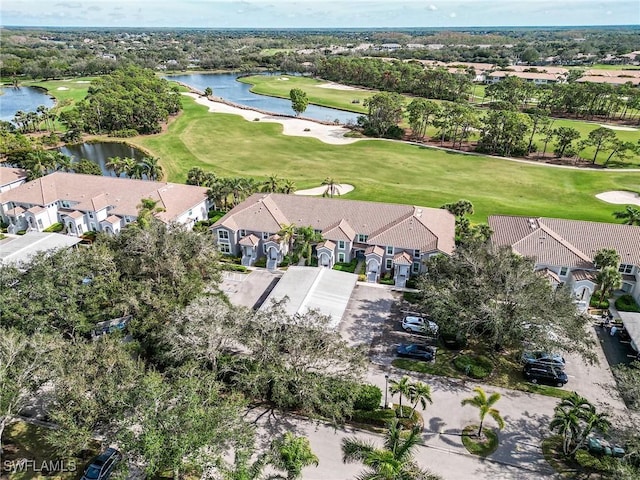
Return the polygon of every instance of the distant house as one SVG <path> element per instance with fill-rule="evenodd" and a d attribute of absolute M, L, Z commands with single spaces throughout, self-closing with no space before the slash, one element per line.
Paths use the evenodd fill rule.
<path fill-rule="evenodd" d="M 488 223 L 493 232 L 492 243 L 498 246 L 508 245 L 518 254 L 535 259 L 536 269 L 541 271 L 555 283 L 564 283 L 571 287 L 577 303 L 584 308 L 588 306 L 591 297 L 597 287 L 596 277 L 597 271 L 592 259 L 600 249 L 613 249 L 622 257 L 619 269 L 623 279 L 621 291 L 631 294 L 640 304 L 640 227 L 635 226 L 549 218 L 537 218 L 499 215 L 489 217 Z"/>
<path fill-rule="evenodd" d="M 26 170 L 18 168 L 10 167 L 4 167 L 0 166 L 0 193 L 10 190 L 19 186 L 26 182 L 27 176 Z"/>
<path fill-rule="evenodd" d="M 195 222 L 207 218 L 209 206 L 206 188 L 179 184 L 117 178 L 112 177 L 56 172 L 23 184 L 13 189 L 0 193 L 0 216 L 12 231 L 42 231 L 58 222 L 63 224 L 67 233 L 78 236 L 90 231 L 105 232 L 111 234 L 117 233 L 127 224 L 136 220 L 142 198 L 152 198 L 164 211 L 157 213 L 157 218 L 168 223 L 174 221 L 192 227 Z"/>
<path fill-rule="evenodd" d="M 498 83 L 507 77 L 516 77 L 536 85 L 543 85 L 563 82 L 564 78 L 562 75 L 550 73 L 523 72 L 519 71 L 496 71 L 485 74 L 485 83 L 490 84 L 494 84 Z"/>
<path fill-rule="evenodd" d="M 576 82 L 581 83 L 601 83 L 613 85 L 624 85 L 628 83 L 636 87 L 640 85 L 640 77 L 617 77 L 597 75 L 586 75 L 577 79 Z"/>
<path fill-rule="evenodd" d="M 356 258 L 365 260 L 367 281 L 377 282 L 383 274 L 391 274 L 397 286 L 404 286 L 410 275 L 423 271 L 423 261 L 430 256 L 443 253 L 449 255 L 454 251 L 455 218 L 446 210 L 414 206 L 278 194 L 254 194 L 229 212 L 211 227 L 221 252 L 241 256 L 243 265 L 253 265 L 258 258 L 265 256 L 267 268 L 274 269 L 281 263 L 289 248 L 288 241 L 279 233 L 285 225 L 313 228 L 323 239 L 316 247 L 318 266 L 332 268 L 337 262 L 348 262 Z"/>

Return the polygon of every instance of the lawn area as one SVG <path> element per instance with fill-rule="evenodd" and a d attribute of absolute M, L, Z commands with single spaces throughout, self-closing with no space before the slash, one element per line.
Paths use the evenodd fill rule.
<path fill-rule="evenodd" d="M 222 176 L 249 176 L 262 179 L 274 174 L 293 180 L 298 188 L 317 187 L 328 175 L 356 187 L 345 198 L 436 207 L 465 197 L 475 205 L 474 221 L 483 221 L 491 214 L 503 214 L 545 216 L 609 222 L 615 221 L 611 214 L 621 207 L 599 201 L 594 194 L 610 190 L 640 190 L 640 173 L 559 169 L 479 156 L 471 156 L 396 142 L 376 140 L 364 140 L 348 145 L 330 145 L 314 139 L 281 135 L 282 127 L 277 124 L 246 121 L 239 116 L 224 114 L 209 114 L 206 108 L 185 97 L 183 101 L 184 111 L 169 127 L 165 134 L 127 139 L 160 158 L 170 181 L 184 183 L 188 169 L 198 166 Z"/>
<path fill-rule="evenodd" d="M 535 393 L 560 398 L 570 395 L 571 391 L 559 388 L 526 382 L 522 376 L 522 365 L 516 361 L 511 359 L 506 355 L 497 355 L 492 357 L 494 364 L 494 369 L 490 376 L 481 380 L 482 383 L 531 393 Z M 393 366 L 401 369 L 434 375 L 463 379 L 472 380 L 454 366 L 454 359 L 462 352 L 443 348 L 438 348 L 435 362 L 425 362 L 417 360 L 399 358 L 392 361 Z M 488 356 L 487 352 L 473 352 L 467 348 L 464 353 L 481 353 Z"/>
<path fill-rule="evenodd" d="M 310 102 L 319 105 L 362 113 L 366 112 L 363 103 L 365 99 L 371 97 L 376 91 L 363 89 L 349 90 L 340 90 L 324 88 L 320 85 L 326 85 L 327 81 L 305 77 L 270 75 L 257 75 L 239 79 L 239 81 L 253 85 L 251 92 L 284 98 L 289 98 L 289 91 L 293 88 L 300 88 L 306 92 Z M 554 121 L 554 127 L 566 126 L 574 128 L 581 133 L 582 138 L 586 138 L 591 131 L 599 127 L 598 123 L 567 119 L 558 119 Z M 640 130 L 630 131 L 615 130 L 615 133 L 620 140 L 634 142 L 640 141 Z M 480 102 L 483 100 L 485 85 L 473 85 L 473 102 Z M 591 159 L 595 152 L 594 147 L 588 147 L 582 153 L 582 157 Z M 534 141 L 539 151 L 543 150 L 543 141 L 541 135 L 535 135 Z M 628 163 L 640 168 L 640 155 L 635 155 Z M 599 154 L 597 163 L 602 164 L 608 155 L 608 151 L 603 151 Z M 437 132 L 435 128 L 430 127 L 427 132 L 427 136 L 434 136 Z M 547 148 L 548 153 L 554 150 L 554 144 L 550 142 Z M 405 96 L 407 105 L 413 97 Z M 352 101 L 358 99 L 360 104 L 353 104 Z M 478 135 L 470 138 L 477 141 Z M 402 126 L 408 127 L 406 120 Z M 482 110 L 479 114 L 483 115 L 486 110 Z M 289 80 L 283 81 L 284 77 Z"/>
<path fill-rule="evenodd" d="M 24 86 L 31 86 L 40 87 L 46 89 L 50 95 L 54 96 L 58 102 L 57 107 L 66 107 L 81 100 L 86 96 L 90 82 L 96 77 L 76 77 L 71 79 L 38 81 L 25 81 L 20 84 Z"/>
<path fill-rule="evenodd" d="M 586 67 L 575 67 L 577 68 L 591 70 L 591 69 L 612 70 L 640 70 L 640 66 L 632 65 L 622 65 L 600 64 L 596 64 Z"/>
<path fill-rule="evenodd" d="M 323 106 L 362 113 L 367 111 L 363 105 L 363 101 L 377 92 L 364 89 L 341 90 L 321 87 L 330 82 L 306 77 L 279 75 L 256 75 L 237 79 L 241 82 L 252 85 L 251 91 L 258 94 L 285 98 L 289 98 L 289 91 L 294 88 L 299 88 L 305 91 L 310 103 Z M 356 99 L 361 103 L 351 103 Z M 407 96 L 407 103 L 411 100 Z"/>
<path fill-rule="evenodd" d="M 10 468 L 15 467 L 17 471 L 11 472 L 7 478 L 14 480 L 49 479 L 56 480 L 69 480 L 80 478 L 81 474 L 89 460 L 99 452 L 99 445 L 97 444 L 81 458 L 70 457 L 64 458 L 56 454 L 44 440 L 46 428 L 23 422 L 14 422 L 7 427 L 2 437 L 4 450 L 2 455 L 3 467 Z M 51 465 L 55 468 L 62 468 L 68 471 L 44 475 L 34 470 L 41 470 L 44 461 L 44 466 Z M 21 469 L 14 463 L 23 459 L 30 461 L 22 465 L 27 468 Z"/>

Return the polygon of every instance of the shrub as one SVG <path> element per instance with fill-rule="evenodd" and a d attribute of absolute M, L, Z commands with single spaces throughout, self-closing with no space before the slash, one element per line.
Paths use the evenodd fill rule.
<path fill-rule="evenodd" d="M 361 386 L 354 403 L 354 409 L 359 410 L 372 411 L 377 409 L 380 405 L 382 397 L 382 391 L 378 386 L 367 384 Z"/>
<path fill-rule="evenodd" d="M 334 265 L 333 269 L 345 272 L 354 273 L 357 265 L 357 259 L 353 259 L 352 261 L 347 263 L 345 262 L 339 262 Z"/>
<path fill-rule="evenodd" d="M 597 292 L 593 294 L 590 300 L 590 307 L 595 308 L 607 309 L 609 307 L 609 303 L 608 299 L 604 299 L 600 302 L 600 296 L 598 292 Z"/>
<path fill-rule="evenodd" d="M 205 233 L 209 233 L 210 231 L 209 226 L 210 228 L 210 221 L 206 220 L 201 220 L 203 221 L 198 221 L 194 223 L 193 230 L 194 232 Z"/>
<path fill-rule="evenodd" d="M 260 267 L 265 268 L 267 259 L 264 255 L 263 257 L 261 257 L 256 260 L 254 265 L 257 267 Z"/>
<path fill-rule="evenodd" d="M 246 273 L 247 272 L 247 268 L 246 267 L 242 265 L 238 265 L 231 263 L 222 263 L 221 265 L 221 269 L 227 271 L 234 271 Z"/>
<path fill-rule="evenodd" d="M 63 230 L 64 229 L 64 225 L 62 223 L 56 222 L 58 223 L 55 223 L 43 230 L 43 232 L 59 232 Z"/>
<path fill-rule="evenodd" d="M 633 297 L 629 293 L 621 296 L 617 299 L 615 303 L 616 309 L 620 311 L 633 312 L 640 312 L 640 307 L 635 301 Z"/>
<path fill-rule="evenodd" d="M 364 274 L 359 274 L 358 277 L 358 281 L 363 282 L 367 281 L 366 280 L 366 275 Z"/>
<path fill-rule="evenodd" d="M 386 273 L 380 278 L 379 283 L 381 284 L 390 285 L 394 285 L 395 282 L 393 278 L 389 273 Z"/>
<path fill-rule="evenodd" d="M 26 234 L 26 230 L 19 230 L 21 231 L 17 231 L 16 234 L 19 235 L 24 235 Z"/>
<path fill-rule="evenodd" d="M 214 210 L 210 210 L 208 213 L 208 217 L 212 225 L 214 223 L 225 215 L 225 212 Z"/>
<path fill-rule="evenodd" d="M 453 361 L 455 368 L 472 378 L 479 379 L 483 379 L 489 376 L 493 369 L 493 364 L 490 359 L 482 355 L 466 355 L 458 355 Z"/>
<path fill-rule="evenodd" d="M 115 137 L 128 138 L 133 137 L 139 135 L 138 131 L 134 129 L 123 129 L 121 130 L 117 130 L 113 131 L 108 135 L 111 137 Z"/>

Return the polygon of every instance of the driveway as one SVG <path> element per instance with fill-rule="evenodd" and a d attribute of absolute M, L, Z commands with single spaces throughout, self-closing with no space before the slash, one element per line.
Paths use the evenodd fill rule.
<path fill-rule="evenodd" d="M 257 309 L 264 301 L 270 292 L 275 286 L 282 275 L 281 271 L 269 271 L 265 269 L 258 269 L 245 273 L 223 271 L 223 279 L 220 288 L 228 297 L 230 302 L 234 305 Z"/>

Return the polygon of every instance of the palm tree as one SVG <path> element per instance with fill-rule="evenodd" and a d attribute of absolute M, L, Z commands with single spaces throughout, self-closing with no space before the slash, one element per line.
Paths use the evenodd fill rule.
<path fill-rule="evenodd" d="M 135 178 L 136 172 L 138 165 L 137 161 L 133 158 L 127 157 L 122 157 L 122 172 L 130 178 Z"/>
<path fill-rule="evenodd" d="M 301 478 L 302 469 L 308 466 L 313 465 L 318 466 L 319 461 L 317 456 L 312 452 L 308 438 L 302 437 L 297 437 L 288 431 L 283 436 L 272 443 L 269 463 L 278 469 L 287 472 L 286 480 L 295 480 Z"/>
<path fill-rule="evenodd" d="M 412 385 L 409 377 L 405 375 L 399 380 L 390 380 L 389 392 L 392 396 L 398 394 L 399 396 L 399 416 L 403 417 L 402 401 L 403 397 L 411 398 Z"/>
<path fill-rule="evenodd" d="M 306 227 L 297 227 L 295 234 L 295 244 L 297 244 L 296 249 L 300 255 L 304 256 L 307 265 L 311 265 L 312 248 L 313 244 L 322 241 L 322 236 L 315 231 L 313 227 L 310 226 Z"/>
<path fill-rule="evenodd" d="M 105 165 L 106 168 L 112 170 L 116 176 L 116 177 L 120 177 L 123 172 L 125 167 L 124 160 L 118 156 L 113 157 L 109 157 Z"/>
<path fill-rule="evenodd" d="M 624 220 L 623 223 L 629 225 L 633 225 L 640 226 L 640 209 L 629 205 L 622 211 L 613 212 L 613 216 L 618 219 Z"/>
<path fill-rule="evenodd" d="M 222 459 L 218 460 L 215 465 L 217 472 L 222 480 L 259 480 L 267 463 L 267 455 L 263 454 L 259 455 L 256 460 L 250 463 L 251 451 L 247 449 L 239 449 L 235 450 L 233 465 L 229 465 Z"/>
<path fill-rule="evenodd" d="M 470 405 L 479 409 L 480 424 L 478 430 L 477 437 L 481 438 L 484 420 L 487 414 L 495 420 L 498 425 L 499 429 L 504 428 L 505 424 L 504 420 L 501 416 L 499 411 L 492 406 L 501 398 L 500 394 L 496 392 L 488 396 L 481 387 L 475 387 L 474 390 L 477 394 L 473 397 L 462 400 L 461 405 Z"/>
<path fill-rule="evenodd" d="M 288 251 L 290 254 L 293 250 L 293 245 L 295 237 L 296 229 L 295 224 L 281 224 L 281 229 L 278 233 L 278 235 L 283 236 L 284 242 L 288 244 Z"/>
<path fill-rule="evenodd" d="M 55 170 L 59 171 L 70 172 L 73 168 L 73 163 L 72 158 L 68 156 L 61 153 L 62 152 L 52 151 L 52 158 L 55 163 Z"/>
<path fill-rule="evenodd" d="M 280 192 L 287 194 L 292 194 L 295 190 L 295 184 L 292 180 L 288 179 L 284 179 L 282 182 L 281 188 Z"/>
<path fill-rule="evenodd" d="M 141 203 L 137 206 L 138 210 L 137 224 L 143 229 L 149 226 L 152 218 L 156 217 L 156 214 L 162 212 L 166 211 L 166 209 L 162 207 L 158 207 L 159 200 L 154 200 L 151 198 L 141 198 Z"/>
<path fill-rule="evenodd" d="M 620 287 L 622 280 L 622 276 L 617 267 L 609 265 L 601 269 L 596 276 L 596 282 L 598 283 L 600 290 L 600 302 L 602 303 L 609 295 L 612 291 Z"/>
<path fill-rule="evenodd" d="M 340 190 L 341 184 L 337 182 L 334 178 L 328 177 L 323 180 L 322 185 L 327 187 L 324 193 L 323 192 L 323 197 L 329 196 L 331 199 L 335 195 L 340 195 Z"/>
<path fill-rule="evenodd" d="M 410 431 L 404 431 L 398 421 L 394 419 L 390 424 L 385 437 L 383 448 L 378 448 L 373 444 L 354 437 L 342 439 L 343 463 L 352 463 L 359 462 L 364 464 L 367 469 L 358 476 L 359 479 L 365 480 L 438 480 L 439 477 L 419 467 L 413 458 L 415 448 L 421 441 L 420 426 L 414 426 Z"/>
<path fill-rule="evenodd" d="M 554 417 L 550 424 L 550 430 L 563 436 L 563 451 L 566 455 L 573 456 L 584 444 L 590 433 L 595 429 L 605 434 L 611 425 L 606 414 L 601 414 L 597 412 L 594 406 L 585 398 L 574 392 L 562 400 L 556 407 L 554 413 Z"/>
<path fill-rule="evenodd" d="M 159 159 L 155 157 L 149 157 L 145 156 L 138 164 L 141 165 L 143 173 L 147 176 L 148 179 L 154 181 L 161 180 L 163 176 L 163 168 L 159 163 Z"/>
<path fill-rule="evenodd" d="M 262 184 L 260 188 L 260 192 L 271 193 L 275 193 L 280 191 L 281 179 L 276 175 L 270 175 Z"/>
<path fill-rule="evenodd" d="M 411 415 L 412 416 L 415 411 L 418 404 L 420 404 L 423 410 L 426 408 L 427 402 L 432 405 L 433 401 L 431 395 L 431 389 L 429 385 L 422 382 L 417 382 L 412 384 L 409 396 L 410 400 L 413 404 Z"/>

